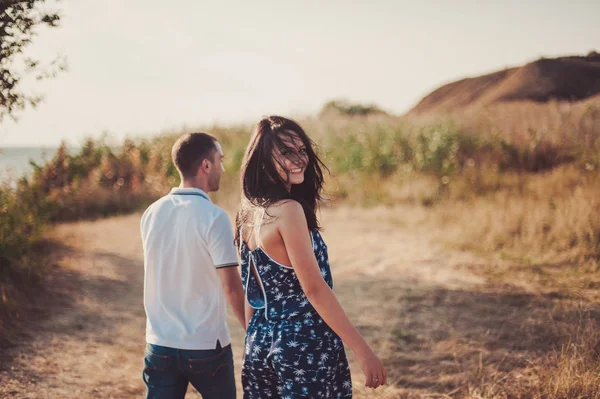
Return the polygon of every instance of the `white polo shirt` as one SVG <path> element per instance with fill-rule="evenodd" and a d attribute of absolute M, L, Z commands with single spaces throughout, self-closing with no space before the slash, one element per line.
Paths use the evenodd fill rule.
<path fill-rule="evenodd" d="M 217 272 L 218 268 L 237 266 L 238 260 L 231 223 L 226 212 L 211 202 L 208 196 L 202 190 L 194 188 L 173 188 L 170 193 L 150 205 L 141 217 L 141 231 L 144 254 L 144 304 L 147 317 L 146 332 L 146 343 L 180 349 L 204 350 L 216 348 L 217 339 L 223 347 L 231 343 L 227 323 L 227 303 Z"/>

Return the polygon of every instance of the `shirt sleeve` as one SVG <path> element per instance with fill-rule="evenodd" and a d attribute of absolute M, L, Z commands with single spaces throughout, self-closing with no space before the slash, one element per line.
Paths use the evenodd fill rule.
<path fill-rule="evenodd" d="M 208 238 L 207 238 L 209 253 L 216 268 L 220 268 L 238 266 L 238 261 L 237 250 L 234 241 L 233 229 L 227 214 L 223 211 L 217 217 L 212 224 L 208 232 Z"/>

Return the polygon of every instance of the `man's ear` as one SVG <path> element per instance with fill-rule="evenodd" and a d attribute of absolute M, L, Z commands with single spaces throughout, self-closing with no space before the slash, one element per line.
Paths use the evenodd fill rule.
<path fill-rule="evenodd" d="M 202 162 L 201 167 L 205 172 L 208 172 L 210 169 L 210 163 L 208 159 L 204 159 Z"/>

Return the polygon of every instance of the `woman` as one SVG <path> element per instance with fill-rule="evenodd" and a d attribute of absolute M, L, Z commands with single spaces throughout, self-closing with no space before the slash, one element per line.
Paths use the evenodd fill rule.
<path fill-rule="evenodd" d="M 365 386 L 375 388 L 385 383 L 386 373 L 383 365 L 345 314 L 334 294 L 326 246 L 321 237 L 316 212 L 323 184 L 322 163 L 313 150 L 313 144 L 301 127 L 294 121 L 277 116 L 263 118 L 256 126 L 243 160 L 241 175 L 243 193 L 242 204 L 236 220 L 237 229 L 236 240 L 240 250 L 243 280 L 247 298 L 246 309 L 247 332 L 242 377 L 245 398 L 352 398 L 352 383 L 342 341 L 353 350 L 366 378 Z"/>

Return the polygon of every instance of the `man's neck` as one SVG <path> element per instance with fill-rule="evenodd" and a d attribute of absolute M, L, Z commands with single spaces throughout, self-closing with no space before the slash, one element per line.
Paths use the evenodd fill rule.
<path fill-rule="evenodd" d="M 208 193 L 208 184 L 204 182 L 199 182 L 189 181 L 183 180 L 180 185 L 179 187 L 182 188 L 196 188 Z"/>

